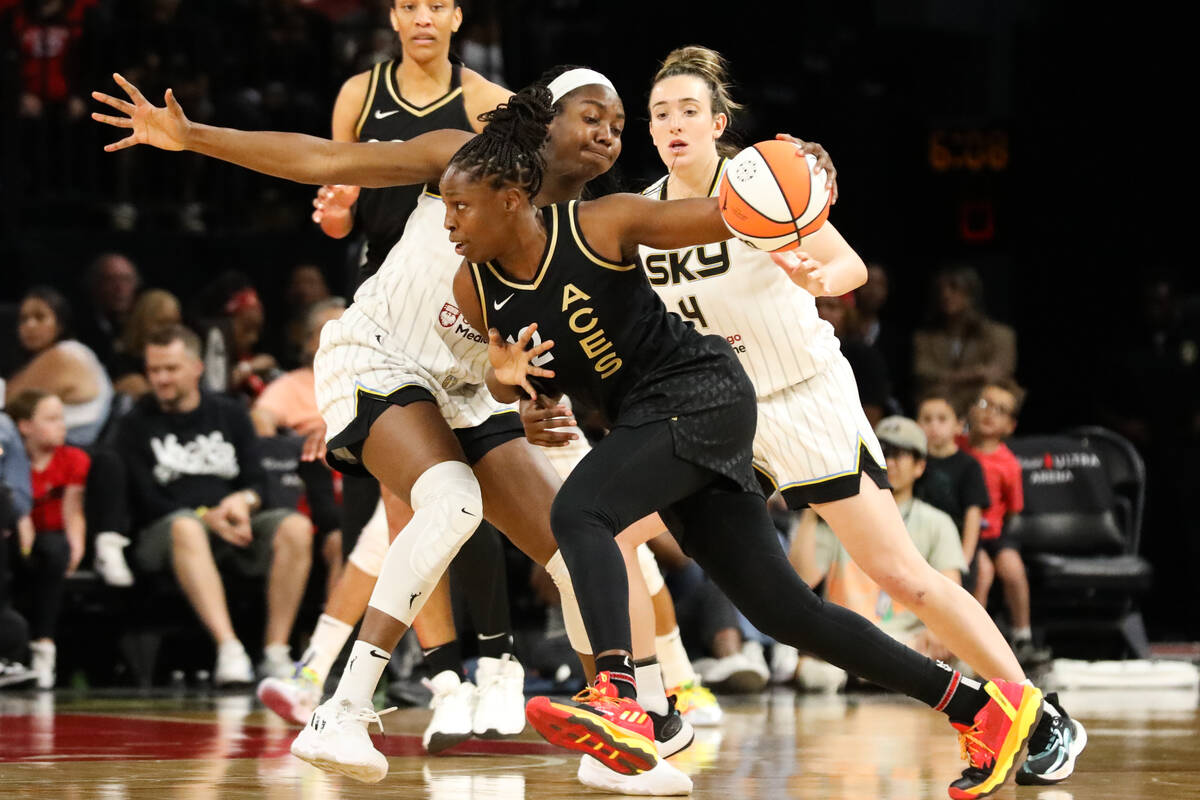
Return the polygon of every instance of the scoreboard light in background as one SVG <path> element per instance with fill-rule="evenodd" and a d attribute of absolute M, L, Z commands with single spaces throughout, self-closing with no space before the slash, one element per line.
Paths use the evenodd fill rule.
<path fill-rule="evenodd" d="M 928 158 L 931 169 L 936 172 L 1005 172 L 1009 164 L 1009 133 L 1003 130 L 970 128 L 966 129 L 935 129 L 930 132 L 929 139 Z"/>

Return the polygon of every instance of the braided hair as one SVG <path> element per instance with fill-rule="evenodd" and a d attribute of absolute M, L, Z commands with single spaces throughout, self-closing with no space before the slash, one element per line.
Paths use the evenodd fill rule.
<path fill-rule="evenodd" d="M 550 93 L 545 87 L 531 86 L 510 97 L 509 101 L 480 116 L 480 120 L 488 123 L 483 132 L 473 138 L 455 153 L 448 165 L 466 172 L 475 180 L 490 178 L 492 188 L 499 189 L 508 184 L 523 188 L 532 199 L 541 189 L 545 165 L 541 150 L 548 136 L 548 126 L 555 116 L 550 101 Z"/>

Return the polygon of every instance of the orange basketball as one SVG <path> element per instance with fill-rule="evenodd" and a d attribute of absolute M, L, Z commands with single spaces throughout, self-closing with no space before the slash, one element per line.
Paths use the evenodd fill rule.
<path fill-rule="evenodd" d="M 802 237 L 817 231 L 827 219 L 831 197 L 825 188 L 824 172 L 812 173 L 816 160 L 812 155 L 798 156 L 798 147 L 786 141 L 768 140 L 745 148 L 728 162 L 719 187 L 719 201 L 722 217 L 733 235 L 755 248 L 771 252 L 785 251 L 797 247 Z"/>

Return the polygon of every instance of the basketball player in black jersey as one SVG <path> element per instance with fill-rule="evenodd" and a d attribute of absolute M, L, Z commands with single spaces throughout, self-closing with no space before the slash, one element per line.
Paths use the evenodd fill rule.
<path fill-rule="evenodd" d="M 500 731 L 508 736 L 520 730 L 521 720 L 513 717 L 515 699 L 500 696 L 502 684 L 489 679 L 495 667 L 517 673 L 515 663 L 498 663 L 512 648 L 511 626 L 501 543 L 495 528 L 484 522 L 455 558 L 450 574 L 439 583 L 412 625 L 424 651 L 426 667 L 434 678 L 436 711 L 422 739 L 430 752 L 437 752 L 468 738 L 472 732 Z M 476 117 L 507 99 L 511 92 L 450 59 L 451 37 L 463 23 L 462 7 L 447 0 L 393 0 L 388 18 L 401 43 L 401 57 L 376 64 L 372 69 L 352 76 L 341 87 L 333 110 L 332 131 L 334 141 L 403 141 L 433 130 L 450 129 L 477 132 L 484 126 Z M 354 547 L 382 494 L 389 536 L 404 528 L 413 515 L 410 507 L 371 477 L 345 475 L 343 547 L 347 570 L 331 594 L 295 675 L 289 679 L 266 678 L 258 687 L 259 699 L 286 719 L 304 724 L 321 697 L 320 689 L 333 662 L 367 606 L 379 565 L 367 574 L 355 562 L 378 549 Z M 344 185 L 325 185 L 314 200 L 313 218 L 327 235 L 341 239 L 354 232 L 363 239 L 354 289 L 376 272 L 401 234 L 423 188 L 419 185 L 366 189 Z M 443 673 L 461 676 L 462 650 L 454 627 L 447 577 L 465 589 L 484 669 L 479 676 L 489 685 L 475 698 Z"/>
<path fill-rule="evenodd" d="M 549 742 L 593 754 L 616 772 L 634 773 L 654 767 L 656 758 L 649 721 L 637 703 L 630 642 L 625 568 L 613 537 L 626 526 L 658 509 L 681 544 L 757 627 L 777 640 L 814 654 L 882 686 L 908 694 L 966 724 L 982 746 L 950 793 L 954 798 L 981 797 L 1002 785 L 1041 714 L 1042 692 L 1031 686 L 991 680 L 984 687 L 901 645 L 854 612 L 821 601 L 798 577 L 782 552 L 750 465 L 757 409 L 754 388 L 725 339 L 698 334 L 665 309 L 636 262 L 638 243 L 667 250 L 719 240 L 727 234 L 714 198 L 661 202 L 634 194 L 535 208 L 530 199 L 541 189 L 545 128 L 553 117 L 545 91 L 533 87 L 490 114 L 489 127 L 455 154 L 440 182 L 451 240 L 466 260 L 455 279 L 456 302 L 473 325 L 490 331 L 488 385 L 499 402 L 511 402 L 524 393 L 568 394 L 603 414 L 610 432 L 572 472 L 553 503 L 551 526 L 573 578 L 599 672 L 595 684 L 567 704 L 536 696 L 527 705 L 527 718 Z M 808 248 L 817 262 L 857 256 L 834 231 Z"/>

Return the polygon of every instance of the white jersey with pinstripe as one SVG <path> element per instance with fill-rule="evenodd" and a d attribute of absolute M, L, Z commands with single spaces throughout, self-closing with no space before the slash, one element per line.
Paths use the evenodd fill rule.
<path fill-rule="evenodd" d="M 419 198 L 402 234 L 376 273 L 359 286 L 353 302 L 340 319 L 327 323 L 321 333 L 321 345 L 314 362 L 317 399 L 330 439 L 347 427 L 356 415 L 359 392 L 384 397 L 408 385 L 422 386 L 435 397 L 442 415 L 451 428 L 475 427 L 497 413 L 511 413 L 515 407 L 495 402 L 484 382 L 487 359 L 486 336 L 471 328 L 453 302 L 452 277 L 463 259 L 454 252 L 443 225 L 445 209 L 440 198 L 427 192 Z"/>
<path fill-rule="evenodd" d="M 669 309 L 705 333 L 721 334 L 729 341 L 754 384 L 758 398 L 759 418 L 754 448 L 755 468 L 780 490 L 820 483 L 858 472 L 862 445 L 882 467 L 883 454 L 863 410 L 854 377 L 831 326 L 818 315 L 814 297 L 789 279 L 768 254 L 734 239 L 669 252 L 641 246 L 638 254 L 651 285 Z M 667 200 L 666 175 L 642 192 L 647 196 Z M 721 159 L 710 182 L 709 195 L 716 196 L 727 159 Z"/>

